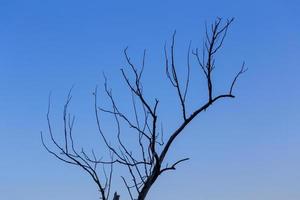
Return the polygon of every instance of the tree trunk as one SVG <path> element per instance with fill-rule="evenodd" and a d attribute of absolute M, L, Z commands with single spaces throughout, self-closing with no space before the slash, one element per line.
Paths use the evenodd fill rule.
<path fill-rule="evenodd" d="M 142 189 L 139 195 L 137 200 L 145 200 L 146 197 L 150 189 L 154 183 L 157 179 L 159 175 L 160 171 L 160 164 L 156 164 L 155 168 L 153 170 L 153 174 L 150 176 L 149 176 Z"/>
<path fill-rule="evenodd" d="M 114 194 L 113 200 L 120 200 L 120 195 L 116 194 L 118 193 L 116 191 Z"/>

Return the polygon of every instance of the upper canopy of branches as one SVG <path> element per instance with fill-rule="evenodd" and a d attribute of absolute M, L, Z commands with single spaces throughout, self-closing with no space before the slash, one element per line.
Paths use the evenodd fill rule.
<path fill-rule="evenodd" d="M 173 132 L 168 134 L 164 141 L 163 130 L 160 130 L 158 123 L 158 117 L 159 99 L 146 99 L 141 81 L 145 64 L 146 53 L 144 50 L 141 67 L 137 67 L 131 60 L 128 54 L 127 48 L 123 51 L 130 71 L 133 75 L 133 79 L 129 79 L 128 73 L 125 69 L 121 69 L 121 73 L 129 90 L 132 95 L 132 100 L 134 120 L 132 120 L 120 110 L 111 89 L 108 88 L 106 76 L 104 86 L 105 92 L 111 104 L 111 109 L 106 109 L 97 105 L 97 87 L 94 92 L 94 108 L 97 125 L 100 136 L 104 142 L 107 152 L 110 156 L 110 160 L 102 160 L 94 151 L 87 153 L 83 149 L 79 150 L 75 149 L 72 133 L 74 122 L 74 118 L 68 113 L 68 107 L 71 100 L 71 90 L 68 96 L 63 111 L 63 116 L 64 128 L 63 132 L 64 138 L 64 145 L 60 145 L 54 137 L 51 122 L 49 115 L 50 111 L 50 100 L 49 103 L 47 118 L 50 138 L 55 150 L 53 150 L 45 143 L 43 134 L 41 134 L 42 141 L 46 150 L 57 158 L 66 163 L 77 166 L 89 174 L 98 187 L 101 199 L 105 200 L 109 199 L 111 188 L 113 169 L 114 164 L 122 165 L 127 168 L 130 178 L 123 176 L 121 177 L 128 192 L 131 199 L 143 200 L 153 184 L 162 173 L 176 169 L 177 165 L 189 159 L 187 158 L 182 158 L 169 165 L 165 164 L 167 154 L 175 139 L 181 134 L 184 129 L 194 118 L 207 109 L 216 101 L 226 98 L 234 98 L 233 90 L 239 76 L 245 72 L 244 63 L 241 68 L 233 78 L 231 82 L 228 86 L 228 92 L 223 94 L 215 94 L 214 85 L 212 78 L 215 67 L 216 54 L 222 46 L 228 30 L 234 19 L 230 19 L 224 22 L 220 17 L 209 27 L 206 27 L 205 43 L 201 51 L 197 48 L 192 48 L 190 42 L 187 52 L 186 76 L 183 83 L 177 70 L 174 53 L 175 49 L 175 31 L 169 48 L 166 44 L 164 48 L 165 56 L 165 70 L 167 79 L 176 91 L 178 100 L 180 104 L 182 116 L 182 122 Z M 191 58 L 194 58 L 205 77 L 207 86 L 207 100 L 203 105 L 199 105 L 193 112 L 188 113 L 186 100 L 190 82 Z M 113 116 L 117 130 L 117 146 L 112 145 L 105 134 L 99 117 L 100 113 L 105 113 Z M 123 141 L 121 137 L 122 132 L 121 121 L 125 122 L 137 135 L 136 145 L 139 150 L 136 152 L 132 152 Z M 102 174 L 98 170 L 97 165 L 103 165 Z M 137 112 L 137 106 L 141 106 L 143 113 Z M 115 194 L 114 199 L 120 198 Z"/>

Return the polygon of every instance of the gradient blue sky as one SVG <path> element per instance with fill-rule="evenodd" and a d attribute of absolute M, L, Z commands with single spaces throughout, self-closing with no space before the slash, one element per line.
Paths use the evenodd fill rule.
<path fill-rule="evenodd" d="M 126 91 L 120 78 L 119 68 L 125 64 L 122 52 L 124 47 L 129 46 L 129 53 L 136 62 L 140 61 L 143 49 L 147 47 L 148 57 L 144 80 L 149 97 L 154 96 L 161 97 L 162 107 L 161 114 L 167 130 L 173 130 L 179 120 L 178 111 L 174 107 L 178 105 L 167 82 L 163 82 L 163 43 L 169 40 L 173 30 L 177 30 L 177 58 L 179 63 L 184 61 L 186 50 L 189 40 L 193 41 L 194 47 L 202 44 L 205 21 L 210 22 L 218 16 L 236 18 L 217 61 L 216 78 L 221 91 L 227 84 L 244 59 L 249 70 L 239 81 L 235 91 L 237 98 L 233 100 L 220 102 L 202 116 L 196 119 L 172 149 L 173 155 L 170 160 L 184 156 L 193 158 L 179 167 L 178 171 L 164 175 L 151 191 L 149 199 L 177 200 L 181 199 L 214 200 L 296 200 L 300 199 L 300 94 L 299 85 L 300 63 L 299 59 L 300 41 L 300 2 L 295 0 L 255 0 L 249 1 L 227 0 L 203 1 L 195 0 L 177 1 L 126 1 L 28 0 L 24 1 L 10 0 L 0 0 L 0 200 L 66 200 L 97 199 L 96 188 L 87 176 L 76 168 L 64 165 L 45 152 L 41 145 L 39 133 L 47 130 L 45 114 L 47 107 L 47 97 L 51 90 L 53 94 L 53 120 L 57 124 L 56 132 L 61 126 L 61 109 L 68 89 L 75 84 L 72 112 L 77 115 L 76 134 L 82 144 L 86 146 L 96 133 L 96 129 L 92 107 L 92 92 L 96 84 L 102 85 L 103 80 L 101 74 L 103 70 L 109 78 L 111 86 L 120 97 L 121 107 L 127 108 Z M 195 65 L 193 71 L 193 90 L 189 94 L 191 109 L 199 104 L 201 95 L 205 88 L 199 84 L 201 76 Z M 121 180 L 116 178 L 115 188 L 119 188 Z M 107 121 L 107 127 L 112 125 Z"/>

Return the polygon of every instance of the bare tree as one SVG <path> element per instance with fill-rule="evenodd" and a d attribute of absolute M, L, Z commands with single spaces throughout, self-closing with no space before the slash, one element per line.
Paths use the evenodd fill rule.
<path fill-rule="evenodd" d="M 130 70 L 134 78 L 130 79 L 127 72 L 123 69 L 120 70 L 127 86 L 132 94 L 132 100 L 134 120 L 120 110 L 114 97 L 112 91 L 108 86 L 106 76 L 104 86 L 105 92 L 111 104 L 111 108 L 107 109 L 97 105 L 97 87 L 94 92 L 94 108 L 97 125 L 99 133 L 105 145 L 110 159 L 106 160 L 97 156 L 93 151 L 88 154 L 82 149 L 79 151 L 75 148 L 72 133 L 74 122 L 74 117 L 69 114 L 68 107 L 72 97 L 70 91 L 64 106 L 63 115 L 64 128 L 63 133 L 63 145 L 59 144 L 53 135 L 51 121 L 49 116 L 50 110 L 50 99 L 47 116 L 48 126 L 50 137 L 50 141 L 57 150 L 52 150 L 45 142 L 43 134 L 41 134 L 42 143 L 48 152 L 63 162 L 80 167 L 84 171 L 88 173 L 98 188 L 101 200 L 108 200 L 110 195 L 114 165 L 124 166 L 128 171 L 128 175 L 121 177 L 127 190 L 131 200 L 144 200 L 152 186 L 156 181 L 160 175 L 166 172 L 175 170 L 179 164 L 190 158 L 182 158 L 169 165 L 165 163 L 169 150 L 176 139 L 183 131 L 198 115 L 206 110 L 219 100 L 227 98 L 234 98 L 233 90 L 237 80 L 246 70 L 243 63 L 241 68 L 230 83 L 228 88 L 228 92 L 221 94 L 215 94 L 215 90 L 214 83 L 212 78 L 215 67 L 215 63 L 216 53 L 221 49 L 229 27 L 232 23 L 234 18 L 224 21 L 219 17 L 210 27 L 206 27 L 206 34 L 203 48 L 200 53 L 197 47 L 193 51 L 190 43 L 187 52 L 186 76 L 185 79 L 180 78 L 176 67 L 175 58 L 175 31 L 173 35 L 170 47 L 165 46 L 164 50 L 165 54 L 165 69 L 167 79 L 175 90 L 180 104 L 182 121 L 174 131 L 168 134 L 163 134 L 163 130 L 159 124 L 158 108 L 160 103 L 158 99 L 149 100 L 145 97 L 142 82 L 143 71 L 145 64 L 146 52 L 144 51 L 141 67 L 137 67 L 131 60 L 127 52 L 127 48 L 123 51 Z M 207 86 L 207 99 L 205 103 L 199 106 L 189 114 L 187 111 L 187 105 L 186 100 L 190 82 L 190 62 L 192 56 L 195 59 L 199 67 L 205 78 Z M 105 134 L 99 117 L 100 113 L 105 113 L 113 116 L 117 130 L 117 141 L 118 145 L 111 144 Z M 136 146 L 137 152 L 132 152 L 121 137 L 122 133 L 122 124 L 126 123 L 135 132 L 137 137 Z M 116 200 L 120 198 L 118 194 L 114 193 L 113 199 Z M 98 170 L 98 165 L 102 165 L 102 170 Z M 137 111 L 139 107 L 143 112 Z M 164 143 L 164 135 L 167 136 Z"/>

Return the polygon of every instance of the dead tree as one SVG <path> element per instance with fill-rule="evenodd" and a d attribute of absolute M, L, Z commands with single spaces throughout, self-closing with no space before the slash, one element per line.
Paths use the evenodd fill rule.
<path fill-rule="evenodd" d="M 137 67 L 131 60 L 127 52 L 127 47 L 124 51 L 125 58 L 134 78 L 131 80 L 125 70 L 121 69 L 122 75 L 127 86 L 132 94 L 132 100 L 134 120 L 120 110 L 111 89 L 108 87 L 106 77 L 104 87 L 112 108 L 108 109 L 98 106 L 97 101 L 97 87 L 94 92 L 94 107 L 96 120 L 99 133 L 106 147 L 103 151 L 107 151 L 110 159 L 106 160 L 99 158 L 94 151 L 87 153 L 83 149 L 79 151 L 75 148 L 72 133 L 74 122 L 74 117 L 69 114 L 68 107 L 71 100 L 71 91 L 69 94 L 66 101 L 63 112 L 63 120 L 64 124 L 63 137 L 63 145 L 59 144 L 53 135 L 51 121 L 49 116 L 50 108 L 50 99 L 47 116 L 48 126 L 50 137 L 50 141 L 57 150 L 52 150 L 45 142 L 43 134 L 41 134 L 42 143 L 48 152 L 63 162 L 80 167 L 84 171 L 88 173 L 98 188 L 101 200 L 108 200 L 111 189 L 113 170 L 113 165 L 121 165 L 128 169 L 128 175 L 121 177 L 127 190 L 131 200 L 144 200 L 152 186 L 163 173 L 175 170 L 179 164 L 190 158 L 183 158 L 169 165 L 165 163 L 169 150 L 176 139 L 183 131 L 199 114 L 204 112 L 216 102 L 226 98 L 234 98 L 233 90 L 239 76 L 243 74 L 246 70 L 243 63 L 241 68 L 228 86 L 228 92 L 221 94 L 215 94 L 215 90 L 214 83 L 212 78 L 215 66 L 216 53 L 221 49 L 229 27 L 233 23 L 233 18 L 224 22 L 219 17 L 210 27 L 206 27 L 205 41 L 200 53 L 197 47 L 192 50 L 191 43 L 187 51 L 186 77 L 184 80 L 180 78 L 176 67 L 175 58 L 175 32 L 173 35 L 170 47 L 165 46 L 164 50 L 165 54 L 165 65 L 166 77 L 176 92 L 181 110 L 182 121 L 173 132 L 163 135 L 163 131 L 159 124 L 158 110 L 160 103 L 158 99 L 149 100 L 145 97 L 142 83 L 142 79 L 145 62 L 146 52 L 144 52 L 141 66 Z M 187 105 L 186 100 L 190 82 L 190 60 L 192 56 L 195 59 L 201 72 L 205 78 L 207 86 L 207 98 L 206 102 L 190 113 L 187 112 Z M 118 145 L 111 144 L 103 130 L 100 118 L 100 113 L 105 113 L 113 116 L 117 130 L 116 137 Z M 122 127 L 121 122 L 127 124 L 137 136 L 136 146 L 137 152 L 132 152 L 121 137 L 122 133 Z M 116 200 L 120 198 L 118 194 L 114 193 L 113 200 Z M 103 170 L 98 170 L 97 165 L 102 165 Z M 166 139 L 164 143 L 164 135 Z"/>

